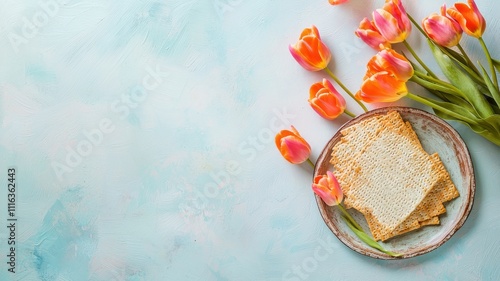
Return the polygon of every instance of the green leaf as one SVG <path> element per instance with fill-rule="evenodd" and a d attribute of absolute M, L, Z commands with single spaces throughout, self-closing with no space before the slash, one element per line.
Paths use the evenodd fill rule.
<path fill-rule="evenodd" d="M 440 94 L 441 94 L 443 100 L 459 106 L 463 108 L 465 110 L 469 112 L 474 112 L 474 109 L 471 104 L 464 99 L 460 97 L 441 92 Z"/>
<path fill-rule="evenodd" d="M 410 80 L 418 84 L 427 89 L 430 89 L 435 90 L 453 95 L 462 97 L 466 98 L 466 97 L 460 90 L 447 87 L 443 85 L 437 84 L 431 81 L 426 80 L 424 74 L 420 75 L 421 74 L 417 74 L 413 76 Z M 424 77 L 421 76 L 423 75 Z"/>
<path fill-rule="evenodd" d="M 421 98 L 426 100 L 437 105 L 455 113 L 456 113 L 463 118 L 458 118 L 448 114 L 443 111 L 435 109 L 433 109 L 435 113 L 439 116 L 444 119 L 461 121 L 465 123 L 471 123 L 469 120 L 473 120 L 472 124 L 474 122 L 479 119 L 478 118 L 473 112 L 467 109 L 467 108 L 451 102 L 449 102 L 439 101 L 420 96 L 422 97 Z"/>
<path fill-rule="evenodd" d="M 500 94 L 498 90 L 491 80 L 483 66 L 480 64 L 479 64 L 482 71 L 482 75 L 484 80 L 486 84 L 487 85 L 492 97 L 498 106 L 500 107 Z"/>
<path fill-rule="evenodd" d="M 444 101 L 450 101 L 447 96 L 443 93 L 439 91 L 430 89 L 426 89 L 430 92 L 435 96 Z"/>
<path fill-rule="evenodd" d="M 479 120 L 479 123 L 482 125 L 478 127 L 476 126 L 470 126 L 470 124 L 467 124 L 474 132 L 482 136 L 498 146 L 500 146 L 500 115 L 496 114 L 487 118 Z"/>
<path fill-rule="evenodd" d="M 499 73 L 500 71 L 500 61 L 493 59 L 492 58 L 492 62 L 495 68 Z"/>
<path fill-rule="evenodd" d="M 441 111 L 434 109 L 435 114 L 441 118 L 448 120 L 454 120 L 462 123 L 468 126 L 472 130 L 476 133 L 480 135 L 500 147 L 500 114 L 495 114 L 490 116 L 486 118 L 479 118 L 475 116 L 469 111 L 455 104 L 444 102 L 432 101 L 435 103 L 450 110 L 454 111 L 465 117 L 464 119 L 461 119 L 456 118 L 445 113 Z M 465 119 L 473 120 L 473 122 L 467 122 Z"/>
<path fill-rule="evenodd" d="M 478 83 L 482 84 L 483 82 L 480 76 L 479 70 L 477 69 L 475 65 L 473 65 L 471 61 L 469 64 L 465 58 L 465 57 L 452 49 L 445 47 L 440 47 L 442 51 L 456 62 L 464 70 Z"/>
<path fill-rule="evenodd" d="M 466 125 L 477 134 L 480 135 L 494 144 L 500 147 L 500 115 L 498 114 L 491 115 L 490 117 L 483 119 L 476 119 L 477 124 L 473 124 L 459 120 L 443 113 L 435 110 L 436 115 L 444 119 L 451 120 L 455 120 L 460 122 Z"/>
<path fill-rule="evenodd" d="M 489 131 L 492 133 L 497 133 L 495 134 L 499 136 L 500 139 L 500 114 L 495 114 L 493 115 L 488 117 L 481 120 L 481 122 L 487 123 L 488 127 L 493 128 L 493 129 Z"/>
<path fill-rule="evenodd" d="M 461 92 L 465 94 L 468 100 L 476 110 L 478 114 L 482 117 L 487 117 L 493 114 L 493 110 L 481 92 L 479 91 L 477 86 L 471 78 L 466 74 L 451 60 L 449 56 L 445 54 L 437 47 L 430 43 L 431 49 L 435 58 L 437 62 L 444 74 L 454 86 L 461 90 Z"/>
<path fill-rule="evenodd" d="M 473 114 L 473 112 L 456 104 L 448 102 L 438 101 L 409 93 L 408 97 L 433 108 L 436 115 L 444 119 L 451 120 L 455 120 L 464 124 L 471 128 L 475 132 L 500 147 L 500 114 L 494 114 L 486 118 L 481 118 Z"/>
<path fill-rule="evenodd" d="M 369 246 L 380 251 L 394 257 L 402 256 L 399 254 L 389 251 L 385 250 L 381 245 L 363 231 L 359 230 L 344 216 L 343 217 L 344 219 L 351 230 L 364 242 Z"/>
<path fill-rule="evenodd" d="M 465 65 L 467 64 L 467 60 L 459 53 L 454 50 L 443 46 L 442 49 L 443 51 L 449 55 L 455 60 Z"/>

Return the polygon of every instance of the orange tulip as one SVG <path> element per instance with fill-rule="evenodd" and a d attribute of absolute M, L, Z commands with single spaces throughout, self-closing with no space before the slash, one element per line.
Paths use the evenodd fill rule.
<path fill-rule="evenodd" d="M 371 58 L 367 65 L 367 72 L 365 76 L 365 79 L 379 72 L 385 71 L 393 75 L 399 80 L 406 82 L 413 76 L 414 72 L 413 68 L 410 62 L 403 56 L 398 53 L 392 49 L 384 49 Z"/>
<path fill-rule="evenodd" d="M 378 102 L 393 102 L 398 100 L 407 94 L 408 94 L 408 90 L 404 81 L 398 79 L 393 75 L 386 71 L 382 71 L 375 74 L 364 80 L 360 90 L 355 95 L 356 99 L 364 101 L 369 103 Z"/>
<path fill-rule="evenodd" d="M 464 32 L 471 36 L 478 38 L 482 36 L 484 32 L 486 27 L 486 23 L 482 15 L 476 5 L 474 0 L 468 0 L 468 4 L 462 3 L 455 3 L 453 7 L 447 10 L 448 15 L 459 23 Z"/>
<path fill-rule="evenodd" d="M 299 164 L 305 161 L 309 158 L 311 151 L 310 145 L 301 137 L 299 133 L 295 128 L 296 127 L 291 126 L 291 130 L 283 130 L 278 133 L 275 138 L 275 143 L 278 149 L 284 158 L 288 161 L 293 164 Z"/>
<path fill-rule="evenodd" d="M 459 23 L 446 15 L 446 5 L 441 6 L 441 14 L 433 13 L 428 17 L 423 19 L 422 24 L 423 29 L 431 39 L 439 45 L 447 47 L 451 47 L 456 46 L 459 42 L 461 38 L 462 34 L 462 29 Z"/>
<path fill-rule="evenodd" d="M 344 3 L 348 1 L 349 0 L 329 0 L 329 3 L 332 5 L 336 5 Z"/>
<path fill-rule="evenodd" d="M 329 206 L 333 206 L 338 205 L 342 202 L 343 198 L 343 194 L 342 190 L 338 181 L 331 171 L 327 171 L 327 175 L 317 176 L 315 177 L 314 182 L 312 186 L 313 191 Z"/>
<path fill-rule="evenodd" d="M 331 55 L 330 51 L 326 45 L 321 41 L 320 35 L 316 27 L 314 25 L 310 28 L 304 29 L 300 36 L 299 40 L 294 46 L 290 45 L 289 48 L 290 52 L 297 62 L 303 67 L 307 70 L 312 71 L 318 71 L 326 68 L 331 59 Z"/>
<path fill-rule="evenodd" d="M 374 24 L 382 36 L 390 43 L 397 43 L 402 42 L 406 39 L 409 34 L 411 30 L 411 23 L 402 4 L 401 0 L 386 0 L 386 2 L 382 9 L 376 9 L 373 13 L 373 18 Z"/>
<path fill-rule="evenodd" d="M 360 23 L 359 28 L 355 31 L 355 35 L 361 39 L 369 46 L 374 49 L 379 50 L 386 48 L 390 48 L 391 44 L 382 36 L 378 30 L 374 25 L 369 19 L 365 17 Z"/>
<path fill-rule="evenodd" d="M 327 79 L 323 79 L 323 81 L 316 83 L 311 86 L 310 91 L 309 103 L 314 110 L 321 116 L 326 119 L 333 120 L 344 112 L 346 106 L 346 102 L 342 95 L 341 95 Z"/>

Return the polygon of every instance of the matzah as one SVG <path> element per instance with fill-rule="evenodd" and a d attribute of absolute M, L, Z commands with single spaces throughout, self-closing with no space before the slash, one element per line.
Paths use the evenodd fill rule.
<path fill-rule="evenodd" d="M 457 197 L 458 193 L 437 154 L 430 156 L 423 150 L 417 136 L 408 122 L 404 122 L 396 111 L 391 111 L 385 115 L 377 115 L 362 121 L 341 131 L 343 138 L 333 147 L 331 161 L 335 168 L 334 172 L 346 196 L 345 207 L 353 207 L 364 214 L 375 240 L 384 240 L 420 227 L 426 225 L 439 223 L 438 215 L 446 211 L 442 203 Z"/>

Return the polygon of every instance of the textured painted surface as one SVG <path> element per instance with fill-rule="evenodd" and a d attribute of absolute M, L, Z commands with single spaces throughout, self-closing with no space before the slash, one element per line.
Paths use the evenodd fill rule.
<path fill-rule="evenodd" d="M 323 223 L 310 188 L 311 170 L 308 166 L 291 166 L 277 154 L 272 139 L 276 131 L 293 123 L 311 144 L 314 158 L 346 118 L 328 122 L 321 119 L 307 105 L 307 92 L 310 84 L 323 78 L 320 73 L 307 73 L 294 62 L 287 50 L 287 45 L 294 42 L 303 28 L 315 23 L 334 55 L 332 68 L 352 90 L 359 85 L 366 61 L 374 52 L 354 38 L 353 31 L 359 20 L 384 1 L 355 1 L 339 7 L 328 6 L 327 1 L 267 1 L 219 0 L 201 1 L 179 0 L 65 1 L 5 0 L 0 3 L 0 130 L 0 178 L 3 186 L 0 192 L 0 280 L 433 280 L 498 280 L 500 276 L 500 216 L 498 179 L 500 175 L 500 150 L 461 125 L 453 123 L 469 146 L 477 174 L 477 190 L 475 204 L 469 219 L 453 238 L 437 250 L 420 257 L 402 261 L 380 261 L 359 255 L 341 244 Z M 6 189 L 7 167 L 17 167 L 16 275 L 7 272 Z M 485 39 L 490 46 L 498 46 L 498 1 L 477 0 L 488 21 Z M 438 10 L 440 4 L 426 0 L 405 2 L 409 11 L 419 18 Z M 415 34 L 409 39 L 424 58 L 430 59 L 425 43 Z M 463 45 L 470 50 L 473 58 L 480 58 L 479 44 L 467 39 Z M 493 56 L 500 57 L 500 53 L 492 47 Z M 355 104 L 349 101 L 349 106 L 356 112 Z"/>

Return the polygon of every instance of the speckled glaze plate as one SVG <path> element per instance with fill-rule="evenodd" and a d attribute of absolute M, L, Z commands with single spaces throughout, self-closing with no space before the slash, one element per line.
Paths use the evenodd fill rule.
<path fill-rule="evenodd" d="M 313 178 L 317 175 L 322 175 L 333 168 L 329 162 L 332 147 L 341 139 L 340 129 L 346 128 L 374 115 L 384 114 L 391 110 L 397 110 L 404 120 L 410 122 L 418 136 L 426 152 L 430 154 L 437 152 L 449 173 L 460 194 L 458 198 L 444 204 L 447 210 L 446 214 L 440 215 L 440 225 L 434 226 L 427 226 L 393 238 L 381 243 L 385 249 L 402 254 L 398 259 L 418 256 L 429 252 L 437 248 L 450 239 L 453 235 L 465 222 L 472 208 L 475 190 L 475 183 L 472 162 L 466 145 L 454 128 L 437 116 L 418 109 L 406 107 L 386 107 L 373 110 L 359 116 L 344 124 L 326 145 L 319 157 L 316 164 Z M 340 241 L 353 250 L 364 255 L 380 259 L 396 259 L 364 244 L 349 228 L 342 218 L 340 212 L 337 207 L 329 207 L 322 201 L 320 197 L 316 196 L 316 200 L 322 217 L 327 225 Z M 363 215 L 351 208 L 349 212 L 369 234 L 369 229 Z"/>

